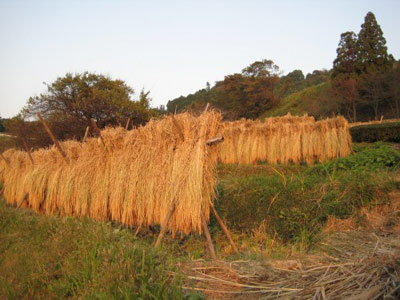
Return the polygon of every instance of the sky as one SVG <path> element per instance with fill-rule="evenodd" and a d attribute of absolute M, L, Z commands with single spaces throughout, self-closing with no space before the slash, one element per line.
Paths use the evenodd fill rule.
<path fill-rule="evenodd" d="M 149 90 L 153 107 L 158 106 L 182 95 L 187 95 L 205 87 L 207 82 L 213 84 L 227 75 L 239 72 L 254 61 L 265 59 L 272 59 L 284 74 L 299 68 L 306 74 L 317 69 L 331 69 L 341 33 L 351 31 L 358 33 L 368 11 L 374 13 L 387 41 L 388 50 L 396 59 L 400 59 L 400 19 L 398 13 L 400 9 L 400 1 L 396 0 L 290 1 L 235 1 L 209 0 L 195 1 L 117 1 L 78 1 L 68 0 L 36 1 L 0 0 L 0 117 L 7 118 L 15 116 L 31 97 L 47 91 L 44 83 L 50 83 L 68 73 L 81 73 L 86 71 L 104 74 L 114 79 L 122 79 L 135 90 L 137 98 L 141 89 Z"/>

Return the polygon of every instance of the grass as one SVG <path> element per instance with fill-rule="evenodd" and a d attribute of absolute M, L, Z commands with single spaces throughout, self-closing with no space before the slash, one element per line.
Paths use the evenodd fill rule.
<path fill-rule="evenodd" d="M 10 207 L 0 202 L 0 299 L 58 299 L 62 298 L 85 299 L 183 299 L 185 295 L 180 287 L 182 278 L 177 275 L 173 276 L 168 272 L 176 270 L 177 258 L 167 249 L 156 250 L 153 246 L 153 238 L 136 237 L 131 231 L 110 223 L 102 223 L 87 219 L 69 218 L 36 215 L 29 211 Z"/>
<path fill-rule="evenodd" d="M 393 171 L 398 168 L 400 161 L 400 156 L 399 152 L 386 145 L 380 143 L 370 146 L 357 146 L 353 155 L 324 163 L 310 166 L 303 165 L 299 166 L 293 165 L 286 166 L 280 165 L 239 166 L 223 165 L 219 167 L 220 180 L 218 189 L 219 195 L 216 204 L 218 210 L 233 230 L 250 233 L 259 232 L 260 223 L 266 222 L 265 233 L 269 238 L 288 244 L 296 244 L 299 249 L 306 250 L 312 247 L 319 239 L 319 235 L 329 216 L 344 219 L 359 215 L 361 207 L 382 204 L 389 200 L 388 193 L 392 190 L 399 187 L 399 183 L 395 182 Z"/>
<path fill-rule="evenodd" d="M 182 266 L 194 259 L 209 259 L 205 238 L 196 234 L 174 238 L 167 236 L 160 250 L 153 248 L 158 232 L 158 227 L 143 230 L 137 234 L 118 224 L 98 222 L 85 218 L 46 216 L 34 213 L 29 210 L 12 208 L 0 200 L 0 299 L 58 299 L 62 298 L 83 299 L 203 299 L 202 294 L 190 294 L 181 289 L 182 283 L 189 284 L 181 272 Z M 233 237 L 242 254 L 235 255 L 213 217 L 209 225 L 216 247 L 217 257 L 228 260 L 245 259 L 284 258 L 296 253 L 305 253 L 318 248 L 321 232 L 328 216 L 343 218 L 359 215 L 361 206 L 371 206 L 389 201 L 388 193 L 399 186 L 394 177 L 398 171 L 399 153 L 386 144 L 358 145 L 351 156 L 322 164 L 310 165 L 270 165 L 261 163 L 254 166 L 222 165 L 218 167 L 219 186 L 216 207 L 232 232 Z"/>
<path fill-rule="evenodd" d="M 322 94 L 326 93 L 329 88 L 329 84 L 325 82 L 319 84 L 314 86 L 308 87 L 299 91 L 289 95 L 282 100 L 279 105 L 272 109 L 265 112 L 259 119 L 264 119 L 268 117 L 273 117 L 286 115 L 289 111 L 293 115 L 303 115 L 311 111 L 315 111 L 318 106 L 317 104 L 320 100 Z"/>

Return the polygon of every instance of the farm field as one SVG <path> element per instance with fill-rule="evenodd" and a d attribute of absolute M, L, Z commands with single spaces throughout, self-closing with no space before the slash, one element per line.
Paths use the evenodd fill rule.
<path fill-rule="evenodd" d="M 99 222 L 86 218 L 47 216 L 34 213 L 30 210 L 10 206 L 0 201 L 0 299 L 57 299 L 61 298 L 84 299 L 261 299 L 277 298 L 294 299 L 324 298 L 339 299 L 358 294 L 360 299 L 386 296 L 387 300 L 399 297 L 400 251 L 400 177 L 399 172 L 400 152 L 387 144 L 355 144 L 353 155 L 315 165 L 223 165 L 218 166 L 216 207 L 229 228 L 240 252 L 236 255 L 212 217 L 209 226 L 216 248 L 218 260 L 211 261 L 204 236 L 197 235 L 166 237 L 161 248 L 155 250 L 154 246 L 159 230 L 157 226 L 137 231 L 113 222 Z"/>

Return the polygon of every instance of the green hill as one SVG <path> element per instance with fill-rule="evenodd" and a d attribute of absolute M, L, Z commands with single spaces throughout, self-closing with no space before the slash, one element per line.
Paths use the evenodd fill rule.
<path fill-rule="evenodd" d="M 329 115 L 333 111 L 335 111 L 333 106 L 335 105 L 334 101 L 329 100 L 333 98 L 330 92 L 330 82 L 324 82 L 319 84 L 304 88 L 300 91 L 291 94 L 282 99 L 278 105 L 270 110 L 267 111 L 260 116 L 261 119 L 268 117 L 280 116 L 285 115 L 290 112 L 293 115 L 303 115 L 307 113 L 314 116 Z"/>

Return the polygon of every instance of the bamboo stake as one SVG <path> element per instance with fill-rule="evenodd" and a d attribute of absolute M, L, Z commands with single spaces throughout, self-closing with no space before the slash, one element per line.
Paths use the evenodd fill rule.
<path fill-rule="evenodd" d="M 158 248 L 167 230 L 167 227 L 170 220 L 175 210 L 176 204 L 176 200 L 173 200 L 173 202 L 166 216 L 161 225 L 161 230 L 156 242 L 155 247 Z"/>
<path fill-rule="evenodd" d="M 201 218 L 203 230 L 206 237 L 208 246 L 211 254 L 212 259 L 216 260 L 217 259 L 213 243 L 212 242 L 211 236 L 206 222 L 205 217 L 203 212 L 201 212 Z"/>
<path fill-rule="evenodd" d="M 218 214 L 214 206 L 210 202 L 211 209 L 217 221 L 227 237 L 228 240 L 234 250 L 237 254 L 239 253 L 238 249 L 232 239 L 229 231 L 225 224 L 224 224 L 222 220 Z"/>
<path fill-rule="evenodd" d="M 68 163 L 67 155 L 66 154 L 61 147 L 61 146 L 57 140 L 54 136 L 50 129 L 47 125 L 44 120 L 40 114 L 40 113 L 35 114 L 37 115 L 40 120 L 40 121 L 45 128 L 50 137 L 56 146 L 56 147 L 63 157 L 66 162 Z"/>
<path fill-rule="evenodd" d="M 82 143 L 84 143 L 88 137 L 90 129 L 90 126 L 87 126 L 85 132 L 84 137 L 82 141 Z"/>
<path fill-rule="evenodd" d="M 27 153 L 32 164 L 34 164 L 33 157 L 32 159 L 31 153 L 29 149 L 25 138 L 21 139 L 23 140 L 24 147 Z"/>
<path fill-rule="evenodd" d="M 9 162 L 3 155 L 3 153 L 0 153 L 0 154 L 2 158 L 5 162 L 7 165 L 8 166 L 9 166 Z"/>
<path fill-rule="evenodd" d="M 203 113 L 206 113 L 208 110 L 210 104 L 208 102 Z"/>
<path fill-rule="evenodd" d="M 101 133 L 100 129 L 98 128 L 96 123 L 94 119 L 91 119 L 91 122 L 92 126 L 101 140 L 104 146 L 109 153 L 110 151 L 106 145 Z"/>
<path fill-rule="evenodd" d="M 126 123 L 125 129 L 128 130 L 130 122 L 131 119 L 129 117 Z"/>

